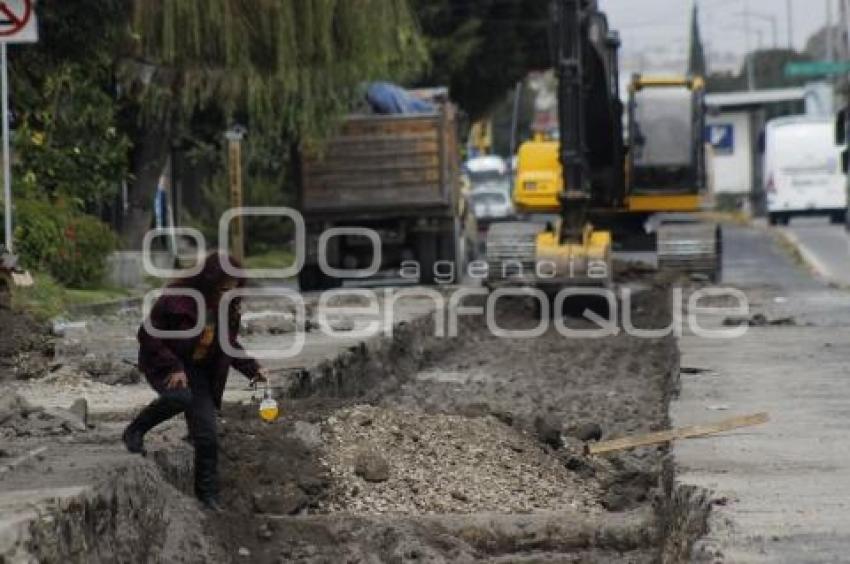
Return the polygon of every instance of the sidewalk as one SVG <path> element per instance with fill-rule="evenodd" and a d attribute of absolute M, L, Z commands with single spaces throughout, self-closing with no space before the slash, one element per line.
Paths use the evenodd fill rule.
<path fill-rule="evenodd" d="M 682 375 L 680 398 L 670 408 L 674 426 L 702 423 L 737 415 L 768 411 L 772 420 L 768 424 L 699 440 L 681 441 L 674 446 L 679 481 L 711 489 L 717 504 L 712 510 L 709 533 L 697 549 L 714 561 L 749 563 L 766 562 L 842 562 L 850 552 L 850 419 L 850 352 L 846 345 L 850 316 L 850 295 L 815 283 L 804 284 L 791 273 L 791 259 L 777 252 L 768 233 L 761 230 L 743 230 L 732 234 L 728 264 L 729 284 L 745 291 L 751 302 L 751 313 L 762 313 L 769 319 L 794 316 L 796 325 L 777 327 L 751 327 L 746 335 L 734 340 L 708 340 L 686 335 L 681 341 L 682 366 L 699 369 Z M 752 279 L 759 272 L 760 282 Z"/>

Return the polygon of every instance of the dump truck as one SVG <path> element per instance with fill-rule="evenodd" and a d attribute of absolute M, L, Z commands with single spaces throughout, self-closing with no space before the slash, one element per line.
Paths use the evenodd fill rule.
<path fill-rule="evenodd" d="M 383 276 L 410 278 L 418 273 L 419 283 L 428 284 L 458 278 L 475 247 L 477 235 L 472 214 L 460 187 L 457 110 L 449 101 L 434 101 L 434 111 L 429 113 L 384 115 L 376 114 L 349 115 L 336 133 L 318 150 L 300 152 L 299 206 L 306 225 L 306 246 L 305 263 L 298 278 L 302 291 L 324 290 L 341 285 L 348 278 L 371 278 Z M 380 261 L 376 261 L 375 234 L 380 245 Z M 371 234 L 364 234 L 356 228 L 368 228 Z"/>

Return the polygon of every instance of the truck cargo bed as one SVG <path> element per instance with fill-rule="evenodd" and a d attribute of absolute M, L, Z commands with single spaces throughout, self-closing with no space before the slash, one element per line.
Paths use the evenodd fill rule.
<path fill-rule="evenodd" d="M 448 215 L 452 213 L 457 165 L 455 128 L 453 110 L 448 106 L 438 113 L 410 115 L 354 115 L 347 118 L 337 135 L 330 139 L 320 152 L 302 155 L 301 210 L 310 215 L 394 214 L 433 214 L 436 210 Z"/>

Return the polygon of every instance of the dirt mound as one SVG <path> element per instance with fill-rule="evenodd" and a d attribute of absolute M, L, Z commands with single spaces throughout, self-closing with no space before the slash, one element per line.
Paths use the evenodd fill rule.
<path fill-rule="evenodd" d="M 46 369 L 49 356 L 52 354 L 52 346 L 47 327 L 37 322 L 27 314 L 6 308 L 0 308 L 0 327 L 2 327 L 2 337 L 0 337 L 0 381 L 8 379 L 28 379 L 42 375 Z"/>
<path fill-rule="evenodd" d="M 427 415 L 420 412 L 362 406 L 340 411 L 326 421 L 323 434 L 327 453 L 323 460 L 329 467 L 333 481 L 331 498 L 324 509 L 330 512 L 345 511 L 361 514 L 382 513 L 412 513 L 416 514 L 494 512 L 526 513 L 541 510 L 570 508 L 591 511 L 599 507 L 594 500 L 598 493 L 594 485 L 578 478 L 547 452 L 532 438 L 491 417 L 468 418 L 461 416 Z"/>

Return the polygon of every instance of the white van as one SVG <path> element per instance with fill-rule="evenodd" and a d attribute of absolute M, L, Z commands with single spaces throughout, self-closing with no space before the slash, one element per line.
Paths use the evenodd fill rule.
<path fill-rule="evenodd" d="M 802 116 L 789 116 L 768 121 L 765 132 L 764 173 L 763 178 L 769 220 L 771 225 L 788 224 L 792 216 L 811 215 L 828 215 L 833 223 L 843 223 L 847 213 L 847 198 L 846 177 L 841 169 L 841 148 L 835 144 L 834 120 L 824 117 Z"/>

